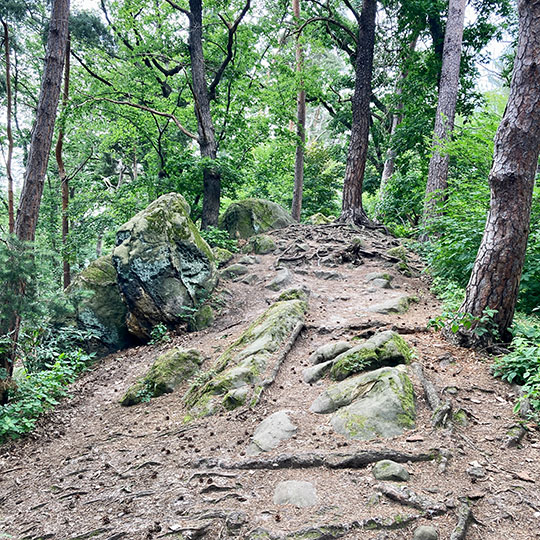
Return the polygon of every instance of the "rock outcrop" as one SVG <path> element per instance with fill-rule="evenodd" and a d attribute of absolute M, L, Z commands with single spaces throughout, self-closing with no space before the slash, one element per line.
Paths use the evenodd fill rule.
<path fill-rule="evenodd" d="M 182 321 L 186 310 L 190 312 L 199 305 L 212 291 L 217 281 L 217 277 L 214 254 L 189 217 L 189 206 L 180 194 L 170 193 L 159 198 L 121 227 L 117 233 L 117 244 L 112 256 L 118 275 L 118 284 L 130 313 L 127 320 L 129 331 L 139 338 L 146 339 L 156 324 L 174 325 Z"/>
<path fill-rule="evenodd" d="M 285 227 L 294 223 L 294 221 L 289 213 L 279 205 L 273 202 L 262 199 L 246 199 L 231 204 L 220 219 L 219 224 L 220 228 L 228 231 L 232 238 L 248 238 L 254 235 L 271 230 Z"/>

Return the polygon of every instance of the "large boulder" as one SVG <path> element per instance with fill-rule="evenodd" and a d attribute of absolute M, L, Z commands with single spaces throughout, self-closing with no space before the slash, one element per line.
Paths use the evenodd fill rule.
<path fill-rule="evenodd" d="M 384 438 L 393 437 L 414 428 L 416 412 L 414 389 L 403 365 L 394 368 L 386 367 L 353 377 L 328 387 L 312 404 L 311 411 L 320 414 L 334 413 L 331 418 L 331 424 L 335 431 L 350 439 L 370 440 L 379 437 Z"/>
<path fill-rule="evenodd" d="M 214 254 L 189 217 L 189 206 L 180 194 L 170 193 L 159 198 L 121 227 L 117 233 L 117 245 L 113 252 L 113 261 L 118 273 L 118 284 L 128 307 L 128 330 L 139 338 L 147 339 L 155 325 L 164 324 L 171 327 L 183 320 L 186 313 L 192 313 L 212 291 L 217 281 L 217 275 Z"/>
<path fill-rule="evenodd" d="M 127 347 L 132 341 L 126 323 L 127 309 L 124 303 L 117 284 L 117 273 L 113 264 L 111 255 L 106 255 L 92 262 L 88 267 L 75 277 L 65 293 L 75 306 L 75 317 L 77 326 L 84 330 L 91 331 L 95 337 L 87 342 L 87 349 L 91 352 L 106 354 Z"/>
<path fill-rule="evenodd" d="M 294 223 L 293 219 L 289 213 L 279 205 L 273 202 L 262 199 L 247 199 L 231 204 L 220 219 L 219 224 L 220 228 L 227 230 L 232 238 L 248 238 L 251 236 L 271 230 L 285 227 Z"/>

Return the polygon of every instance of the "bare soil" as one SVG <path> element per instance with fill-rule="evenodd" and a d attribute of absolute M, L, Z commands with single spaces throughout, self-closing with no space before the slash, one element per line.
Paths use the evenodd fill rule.
<path fill-rule="evenodd" d="M 540 436 L 532 425 L 519 447 L 506 448 L 507 432 L 518 420 L 512 411 L 516 390 L 490 375 L 490 359 L 476 352 L 455 347 L 426 327 L 428 320 L 438 314 L 441 306 L 431 294 L 419 262 L 410 254 L 413 277 L 406 277 L 395 270 L 395 261 L 384 252 L 398 242 L 378 231 L 354 231 L 341 227 L 295 226 L 271 233 L 279 247 L 275 253 L 258 256 L 258 262 L 250 267 L 254 282 L 222 281 L 215 296 L 222 298 L 221 312 L 210 329 L 194 333 L 177 333 L 169 344 L 131 348 L 104 358 L 72 385 L 71 397 L 42 419 L 37 430 L 29 437 L 0 447 L 0 538 L 31 539 L 77 539 L 248 538 L 260 527 L 278 538 L 305 528 L 337 525 L 336 531 L 302 538 L 412 539 L 415 528 L 425 523 L 437 527 L 441 539 L 448 539 L 457 524 L 457 513 L 462 500 L 470 501 L 474 518 L 465 536 L 469 540 L 528 540 L 540 537 Z M 293 286 L 306 286 L 311 292 L 306 326 L 283 364 L 277 378 L 253 410 L 246 407 L 184 425 L 186 411 L 182 399 L 188 384 L 169 394 L 127 409 L 117 404 L 126 389 L 147 370 L 158 355 L 174 345 L 197 348 L 207 356 L 203 369 L 208 369 L 222 351 L 280 294 L 264 288 L 275 277 L 277 258 L 293 272 Z M 328 416 L 311 413 L 308 407 L 330 382 L 326 378 L 311 386 L 302 381 L 302 371 L 316 347 L 335 340 L 367 336 L 385 327 L 397 329 L 416 352 L 417 360 L 443 397 L 466 412 L 468 424 L 434 429 L 420 382 L 411 373 L 417 399 L 417 428 L 396 438 L 370 441 L 350 441 L 332 431 Z M 262 457 L 318 452 L 326 455 L 388 449 L 416 454 L 445 449 L 452 455 L 444 473 L 438 460 L 404 464 L 412 475 L 407 486 L 417 494 L 443 504 L 446 511 L 435 517 L 379 495 L 370 468 L 337 470 L 320 467 L 300 469 L 246 470 L 194 466 L 194 460 L 211 457 L 231 463 L 243 460 L 254 429 L 267 415 L 285 408 L 298 428 L 297 435 Z M 274 486 L 282 480 L 308 480 L 316 486 L 318 505 L 302 509 L 273 503 Z M 405 293 L 419 298 L 406 314 L 382 315 L 366 311 L 369 306 Z M 364 278 L 374 270 L 393 274 L 392 289 L 374 289 Z M 370 517 L 397 528 L 372 530 L 357 525 Z M 477 480 L 466 472 L 475 460 L 485 469 L 486 476 Z M 354 237 L 362 237 L 362 248 L 344 253 Z"/>

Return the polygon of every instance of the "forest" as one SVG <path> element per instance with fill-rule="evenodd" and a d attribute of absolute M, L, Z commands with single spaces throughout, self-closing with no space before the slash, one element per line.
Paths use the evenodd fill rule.
<path fill-rule="evenodd" d="M 38 425 L 43 414 L 59 404 L 71 385 L 104 357 L 127 347 L 164 347 L 179 336 L 202 330 L 205 304 L 215 310 L 216 267 L 251 250 L 256 254 L 267 252 L 257 237 L 229 227 L 230 218 L 243 202 L 272 204 L 284 221 L 282 235 L 299 235 L 275 261 L 301 260 L 298 244 L 333 240 L 344 264 L 361 265 L 387 245 L 392 247 L 381 259 L 400 265 L 403 278 L 427 282 L 435 305 L 420 326 L 444 342 L 485 357 L 490 375 L 520 386 L 511 403 L 516 419 L 534 431 L 540 413 L 540 192 L 535 184 L 540 153 L 540 2 L 538 0 L 5 0 L 0 7 L 0 444 L 22 437 Z M 134 293 L 143 272 L 128 257 L 136 257 L 147 274 L 161 259 L 151 234 L 178 234 L 181 226 L 168 214 L 178 212 L 185 233 L 207 261 L 179 264 L 190 281 L 171 305 L 165 285 L 151 284 Z M 91 271 L 113 272 L 112 286 L 127 309 L 125 337 L 111 345 L 100 337 L 101 325 L 85 323 L 81 314 L 93 295 L 113 301 L 109 289 L 85 291 Z M 129 243 L 142 225 L 139 217 L 159 207 L 162 214 L 170 217 L 157 233 L 146 230 L 146 254 Z M 218 367 L 197 376 L 184 401 L 192 408 L 204 402 L 202 390 L 192 390 L 206 377 L 205 389 Z M 240 275 L 221 270 L 219 283 Z M 351 234 L 366 235 L 362 245 Z"/>

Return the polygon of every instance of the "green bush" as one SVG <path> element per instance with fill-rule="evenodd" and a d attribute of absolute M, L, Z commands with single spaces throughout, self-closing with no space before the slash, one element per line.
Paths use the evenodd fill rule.
<path fill-rule="evenodd" d="M 231 238 L 229 234 L 226 230 L 222 230 L 211 226 L 206 229 L 199 231 L 204 240 L 212 247 L 219 247 L 234 252 L 238 252 L 237 241 Z"/>
<path fill-rule="evenodd" d="M 9 391 L 9 403 L 0 406 L 0 444 L 5 442 L 9 439 L 15 439 L 32 430 L 41 414 L 56 405 L 59 399 L 67 395 L 67 385 L 74 381 L 79 373 L 83 371 L 91 360 L 94 355 L 89 355 L 79 349 L 69 353 L 60 353 L 54 363 L 48 365 L 46 370 L 29 373 L 24 370 L 22 375 L 16 377 L 16 386 Z"/>

